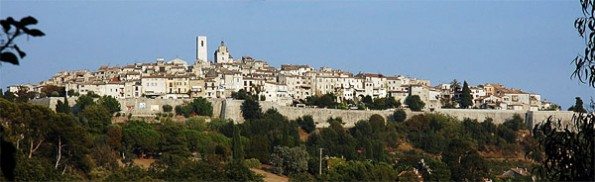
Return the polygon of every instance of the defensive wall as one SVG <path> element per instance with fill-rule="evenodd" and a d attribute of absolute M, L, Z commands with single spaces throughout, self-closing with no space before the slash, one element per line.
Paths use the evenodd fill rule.
<path fill-rule="evenodd" d="M 569 123 L 574 113 L 569 111 L 522 111 L 500 110 L 456 109 L 436 109 L 436 110 L 424 112 L 413 112 L 406 110 L 408 118 L 414 115 L 426 113 L 438 113 L 448 115 L 456 118 L 462 120 L 466 118 L 475 119 L 481 122 L 488 118 L 492 118 L 495 124 L 500 124 L 517 114 L 530 126 L 543 122 L 550 117 L 561 120 L 565 123 Z M 387 119 L 391 118 L 393 111 L 389 110 L 347 110 L 316 108 L 308 108 L 285 106 L 281 106 L 272 102 L 262 101 L 260 103 L 263 111 L 273 108 L 286 117 L 291 120 L 306 115 L 311 115 L 316 123 L 317 127 L 324 127 L 328 126 L 327 120 L 331 117 L 341 117 L 345 127 L 353 127 L 357 121 L 368 119 L 374 114 L 378 114 Z M 125 114 L 131 114 L 134 116 L 152 116 L 158 113 L 162 112 L 162 106 L 167 104 L 173 107 L 192 101 L 188 99 L 157 99 L 140 98 L 136 99 L 118 99 L 121 105 L 121 111 Z M 220 118 L 231 119 L 240 123 L 244 121 L 240 107 L 244 100 L 224 99 L 207 99 L 213 104 L 213 117 Z M 61 97 L 52 97 L 32 100 L 31 103 L 50 107 L 54 110 L 58 100 L 65 99 Z M 71 106 L 75 103 L 76 99 L 74 96 L 68 99 Z"/>

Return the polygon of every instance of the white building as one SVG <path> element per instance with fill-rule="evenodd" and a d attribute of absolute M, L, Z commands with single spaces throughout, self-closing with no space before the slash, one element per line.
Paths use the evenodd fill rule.
<path fill-rule="evenodd" d="M 284 105 L 289 105 L 292 103 L 293 99 L 289 96 L 286 85 L 282 84 L 267 82 L 264 85 L 264 91 L 260 93 L 260 96 L 264 96 L 266 101 L 276 102 L 277 104 Z"/>
<path fill-rule="evenodd" d="M 127 98 L 138 98 L 142 96 L 142 85 L 140 81 L 131 81 L 127 82 L 124 82 L 124 97 Z"/>
<path fill-rule="evenodd" d="M 103 96 L 110 96 L 114 98 L 124 98 L 124 85 L 119 83 L 120 82 L 114 82 L 112 83 L 107 83 L 102 85 L 98 85 L 99 91 L 98 95 Z"/>
<path fill-rule="evenodd" d="M 166 78 L 163 76 L 153 75 L 155 76 L 149 76 L 141 78 L 141 82 L 142 88 L 144 95 L 149 96 L 158 96 L 162 95 L 166 93 Z"/>

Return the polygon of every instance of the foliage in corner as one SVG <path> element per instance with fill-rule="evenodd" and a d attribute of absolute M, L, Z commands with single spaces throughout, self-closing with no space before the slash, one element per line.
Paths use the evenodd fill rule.
<path fill-rule="evenodd" d="M 3 20 L 0 20 L 0 24 L 3 30 L 3 34 L 0 47 L 0 62 L 5 62 L 10 63 L 15 65 L 19 65 L 19 58 L 21 59 L 25 57 L 26 53 L 20 49 L 18 45 L 14 43 L 15 40 L 18 36 L 23 35 L 38 37 L 45 36 L 45 33 L 38 29 L 31 28 L 28 26 L 37 24 L 39 22 L 34 17 L 28 16 L 18 21 L 10 17 Z M 18 58 L 16 57 L 18 53 Z"/>
<path fill-rule="evenodd" d="M 543 148 L 542 149 L 545 153 L 545 158 L 541 162 L 541 166 L 535 170 L 541 174 L 541 176 L 546 179 L 556 181 L 595 181 L 595 113 L 580 113 L 573 116 L 573 123 L 564 123 L 559 120 L 557 121 L 550 117 L 545 123 L 535 126 L 533 133 Z"/>
<path fill-rule="evenodd" d="M 595 14 L 595 7 L 593 1 L 585 0 L 580 0 L 581 7 L 583 16 L 576 19 L 574 25 L 580 37 L 585 40 L 585 46 L 584 53 L 579 55 L 572 61 L 576 67 L 575 67 L 574 71 L 571 76 L 572 77 L 578 78 L 581 83 L 585 83 L 592 87 L 595 87 Z"/>

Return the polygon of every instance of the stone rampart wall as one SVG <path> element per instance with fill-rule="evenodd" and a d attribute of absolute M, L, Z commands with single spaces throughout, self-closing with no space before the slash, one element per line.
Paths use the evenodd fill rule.
<path fill-rule="evenodd" d="M 311 108 L 303 108 L 278 105 L 272 102 L 260 102 L 263 112 L 274 107 L 277 111 L 291 120 L 306 115 L 311 115 L 316 123 L 317 127 L 324 127 L 328 126 L 327 120 L 331 117 L 341 117 L 346 127 L 352 127 L 358 121 L 367 119 L 374 114 L 378 114 L 382 116 L 386 119 L 391 118 L 393 111 L 388 110 L 384 111 L 372 110 L 345 110 L 333 109 Z M 498 110 L 482 110 L 460 109 L 438 109 L 433 112 L 452 116 L 462 121 L 465 118 L 476 119 L 481 122 L 488 118 L 492 118 L 495 124 L 500 124 L 517 114 L 526 121 L 527 124 L 531 126 L 546 121 L 551 115 L 553 119 L 559 119 L 566 123 L 570 122 L 574 112 L 564 111 L 520 111 Z M 137 99 L 119 99 L 121 106 L 122 113 L 126 114 L 130 113 L 134 116 L 150 116 L 162 112 L 162 106 L 167 104 L 173 107 L 192 101 L 188 99 L 157 99 L 139 98 Z M 226 99 L 207 99 L 213 104 L 213 117 L 218 118 L 232 119 L 237 122 L 243 122 L 244 120 L 241 114 L 241 109 L 242 100 Z M 54 110 L 58 100 L 64 100 L 60 97 L 34 99 L 30 103 L 47 106 Z M 408 118 L 414 115 L 421 114 L 424 112 L 413 112 L 406 110 Z M 69 104 L 74 106 L 76 98 L 69 98 Z"/>

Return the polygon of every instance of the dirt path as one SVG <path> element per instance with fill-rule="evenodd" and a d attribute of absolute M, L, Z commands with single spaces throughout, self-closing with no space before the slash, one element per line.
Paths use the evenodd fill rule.
<path fill-rule="evenodd" d="M 288 182 L 289 178 L 284 176 L 280 176 L 269 172 L 264 171 L 264 170 L 252 168 L 253 169 L 251 169 L 254 173 L 259 174 L 264 176 L 264 181 L 267 182 Z"/>
<path fill-rule="evenodd" d="M 133 159 L 133 163 L 145 169 L 148 169 L 151 165 L 151 164 L 155 162 L 155 159 Z"/>

